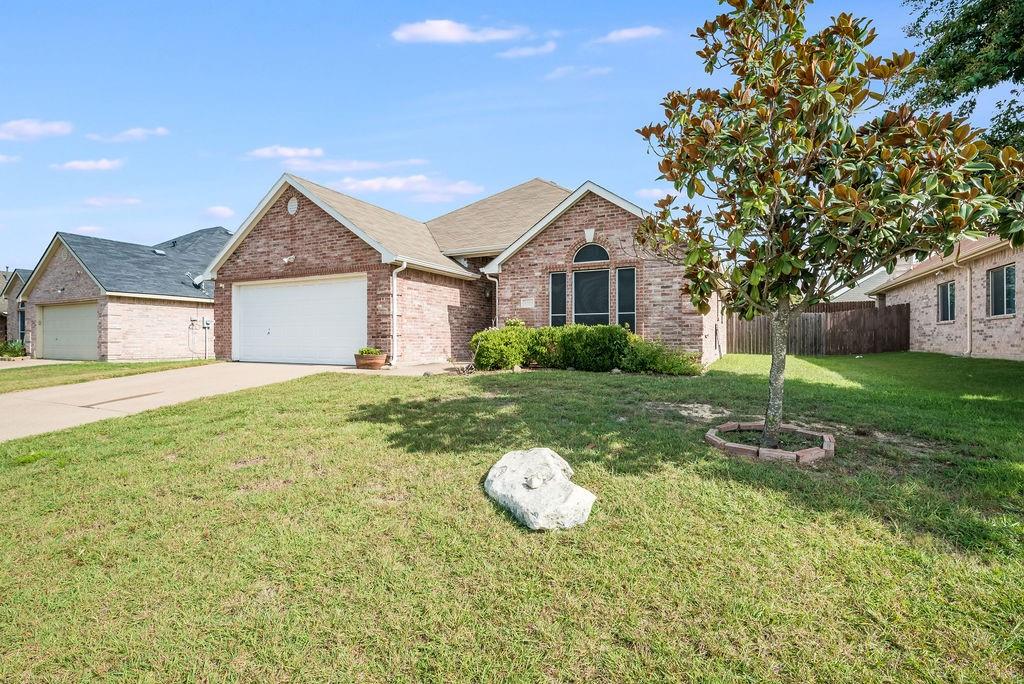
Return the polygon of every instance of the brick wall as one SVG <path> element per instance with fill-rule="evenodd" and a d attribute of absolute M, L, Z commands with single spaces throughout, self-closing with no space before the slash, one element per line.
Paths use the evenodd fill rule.
<path fill-rule="evenodd" d="M 999 251 L 961 263 L 961 268 L 947 267 L 938 274 L 932 273 L 885 293 L 885 305 L 910 303 L 910 350 L 923 351 L 966 356 L 969 349 L 972 356 L 1024 360 L 1024 313 L 1022 309 L 1022 279 L 1024 275 L 1024 252 L 1011 250 L 1008 246 Z M 1016 264 L 1017 315 L 993 317 L 988 316 L 988 270 L 1011 263 Z M 948 322 L 938 322 L 938 284 L 953 280 L 955 284 L 955 320 Z M 968 334 L 968 294 L 970 290 L 971 323 L 972 332 Z"/>
<path fill-rule="evenodd" d="M 38 307 L 43 305 L 69 303 L 96 300 L 98 313 L 98 330 L 99 358 L 104 358 L 106 346 L 106 331 L 103 324 L 105 304 L 105 298 L 91 277 L 82 267 L 77 260 L 62 244 L 58 244 L 51 258 L 38 275 L 26 301 L 26 343 L 31 353 L 35 356 L 38 346 L 34 343 L 38 325 Z"/>
<path fill-rule="evenodd" d="M 610 318 L 614 321 L 617 308 L 614 270 L 621 267 L 636 267 L 637 333 L 648 339 L 659 340 L 677 348 L 701 352 L 709 360 L 713 360 L 714 332 L 706 333 L 706 318 L 700 315 L 681 291 L 685 280 L 681 268 L 659 261 L 641 258 L 634 247 L 633 236 L 638 219 L 631 213 L 596 195 L 589 193 L 504 263 L 499 277 L 498 312 L 499 325 L 508 318 L 521 318 L 530 326 L 548 325 L 550 320 L 549 274 L 553 272 L 566 272 L 567 312 L 572 315 L 572 274 L 574 270 L 595 269 L 610 269 Z M 584 231 L 587 227 L 595 229 L 594 242 L 608 250 L 611 261 L 587 264 L 573 264 L 572 259 L 578 249 L 586 243 Z M 724 352 L 724 326 L 720 326 L 721 348 Z"/>
<path fill-rule="evenodd" d="M 217 358 L 231 358 L 231 284 L 239 282 L 349 273 L 366 273 L 368 294 L 367 315 L 368 343 L 390 353 L 390 274 L 393 266 L 381 263 L 381 255 L 312 202 L 289 186 L 288 185 L 218 271 L 215 287 L 215 315 L 218 327 L 215 345 Z M 298 200 L 298 209 L 293 216 L 287 212 L 286 205 L 293 196 Z M 293 263 L 284 264 L 283 258 L 295 256 Z"/>
<path fill-rule="evenodd" d="M 214 319 L 213 304 L 141 298 L 109 297 L 106 302 L 104 324 L 107 330 L 107 345 L 105 359 L 110 360 L 179 359 L 204 358 L 204 332 L 202 325 L 202 318 Z M 214 328 L 206 331 L 206 355 L 213 358 L 215 345 Z M 196 323 L 192 323 L 193 318 L 198 319 Z"/>
<path fill-rule="evenodd" d="M 493 320 L 493 283 L 485 279 L 470 281 L 409 269 L 398 273 L 398 345 L 400 361 L 404 363 L 442 362 L 451 359 L 460 361 L 472 358 L 467 345 L 473 334 L 491 325 Z M 470 259 L 470 269 L 476 271 L 490 259 Z"/>

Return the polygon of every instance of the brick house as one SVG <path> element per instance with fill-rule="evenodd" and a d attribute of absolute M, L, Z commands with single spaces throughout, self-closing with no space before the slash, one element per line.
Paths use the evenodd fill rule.
<path fill-rule="evenodd" d="M 54 237 L 17 296 L 17 304 L 24 312 L 24 340 L 29 353 L 36 358 L 95 360 L 138 360 L 202 358 L 213 354 L 213 296 L 211 284 L 193 282 L 231 235 L 226 229 L 217 227 L 196 231 L 150 246 L 59 232 Z"/>
<path fill-rule="evenodd" d="M 1017 316 L 1017 294 L 1024 269 L 1024 251 L 1013 249 L 1007 241 L 992 236 L 976 241 L 962 241 L 949 257 L 934 256 L 875 288 L 870 293 L 881 305 L 910 304 L 910 350 L 956 355 L 1024 360 L 1024 318 Z"/>
<path fill-rule="evenodd" d="M 635 205 L 589 181 L 573 192 L 542 179 L 533 179 L 426 222 L 417 221 L 287 173 L 278 180 L 201 277 L 214 280 L 217 358 L 277 362 L 352 363 L 353 352 L 365 345 L 379 347 L 397 363 L 420 363 L 469 359 L 469 340 L 475 332 L 515 316 L 533 325 L 624 322 L 645 336 L 684 349 L 699 351 L 708 362 L 724 351 L 724 321 L 717 315 L 700 316 L 682 292 L 684 281 L 680 268 L 641 258 L 632 247 L 633 230 L 644 213 Z"/>
<path fill-rule="evenodd" d="M 18 296 L 32 273 L 32 269 L 15 269 L 8 272 L 0 294 L 0 307 L 3 311 L 5 340 L 11 342 L 18 340 L 24 342 L 26 331 L 26 317 L 25 304 L 18 301 Z"/>

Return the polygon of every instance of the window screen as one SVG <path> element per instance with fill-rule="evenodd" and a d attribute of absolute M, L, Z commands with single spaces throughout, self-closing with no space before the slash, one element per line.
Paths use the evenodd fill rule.
<path fill-rule="evenodd" d="M 636 272 L 634 268 L 619 268 L 617 272 L 617 324 L 622 325 L 627 325 L 631 331 L 636 331 L 636 286 Z"/>
<path fill-rule="evenodd" d="M 574 322 L 589 325 L 609 323 L 609 272 L 604 269 L 594 271 L 579 271 L 574 273 L 574 286 L 573 290 L 574 304 Z"/>
<path fill-rule="evenodd" d="M 576 263 L 581 263 L 601 261 L 607 261 L 609 258 L 608 252 L 602 247 L 596 244 L 588 244 L 578 250 L 573 260 Z"/>
<path fill-rule="evenodd" d="M 989 315 L 996 316 L 1015 313 L 1015 266 L 1009 265 L 989 270 Z"/>
<path fill-rule="evenodd" d="M 566 324 L 566 273 L 550 273 L 550 324 L 553 326 L 561 326 Z"/>
<path fill-rule="evenodd" d="M 938 285 L 938 321 L 951 321 L 955 319 L 955 283 L 952 281 Z"/>

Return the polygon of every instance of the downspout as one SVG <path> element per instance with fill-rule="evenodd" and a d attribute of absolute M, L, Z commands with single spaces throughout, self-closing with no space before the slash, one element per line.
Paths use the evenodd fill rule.
<path fill-rule="evenodd" d="M 490 274 L 484 274 L 487 279 L 495 283 L 494 292 L 494 316 L 493 323 L 494 327 L 498 327 L 498 279 L 494 277 Z"/>
<path fill-rule="evenodd" d="M 391 364 L 392 368 L 397 365 L 398 334 L 397 329 L 397 311 L 398 301 L 397 292 L 398 280 L 397 275 L 408 267 L 408 262 L 403 260 L 400 267 L 392 271 L 391 286 Z"/>
<path fill-rule="evenodd" d="M 973 280 L 971 268 L 962 266 L 960 262 L 961 250 L 961 243 L 957 242 L 956 253 L 953 262 L 954 266 L 957 270 L 965 273 L 967 278 L 966 299 L 967 310 L 966 317 L 966 339 L 967 347 L 965 355 L 970 358 L 973 353 Z"/>

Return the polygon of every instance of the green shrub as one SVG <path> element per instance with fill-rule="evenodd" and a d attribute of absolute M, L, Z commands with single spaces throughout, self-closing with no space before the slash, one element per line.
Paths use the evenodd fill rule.
<path fill-rule="evenodd" d="M 379 355 L 383 353 L 379 348 L 368 346 L 359 349 L 357 354 L 362 355 Z"/>
<path fill-rule="evenodd" d="M 528 354 L 528 361 L 541 367 L 550 368 L 563 368 L 567 367 L 564 362 L 562 350 L 562 338 L 567 326 L 546 326 L 539 328 L 533 329 L 530 339 L 530 344 Z"/>
<path fill-rule="evenodd" d="M 621 370 L 633 373 L 653 373 L 669 375 L 698 375 L 703 371 L 699 356 L 695 353 L 676 351 L 659 342 L 645 340 L 637 335 L 630 335 L 629 346 L 622 360 Z"/>
<path fill-rule="evenodd" d="M 615 368 L 634 373 L 655 373 L 671 375 L 696 375 L 702 371 L 699 355 L 676 351 L 658 342 L 647 342 L 624 327 L 615 325 L 601 325 L 589 326 L 579 324 L 530 328 L 518 319 L 511 319 L 501 328 L 492 328 L 479 332 L 472 337 L 470 347 L 474 354 L 474 367 L 483 370 L 498 370 L 533 364 L 546 368 L 571 368 L 585 371 L 606 372 Z"/>
<path fill-rule="evenodd" d="M 524 326 L 514 324 L 499 328 L 491 328 L 478 332 L 471 338 L 470 347 L 474 354 L 474 366 L 482 370 L 510 369 L 516 366 L 524 366 L 527 361 L 533 330 Z"/>
<path fill-rule="evenodd" d="M 0 356 L 7 356 L 11 357 L 24 356 L 26 352 L 23 343 L 19 340 L 14 340 L 0 344 Z"/>
<path fill-rule="evenodd" d="M 590 326 L 576 324 L 565 326 L 560 339 L 562 367 L 588 371 L 605 372 L 620 366 L 629 344 L 629 333 L 626 328 L 616 325 L 598 325 Z"/>

